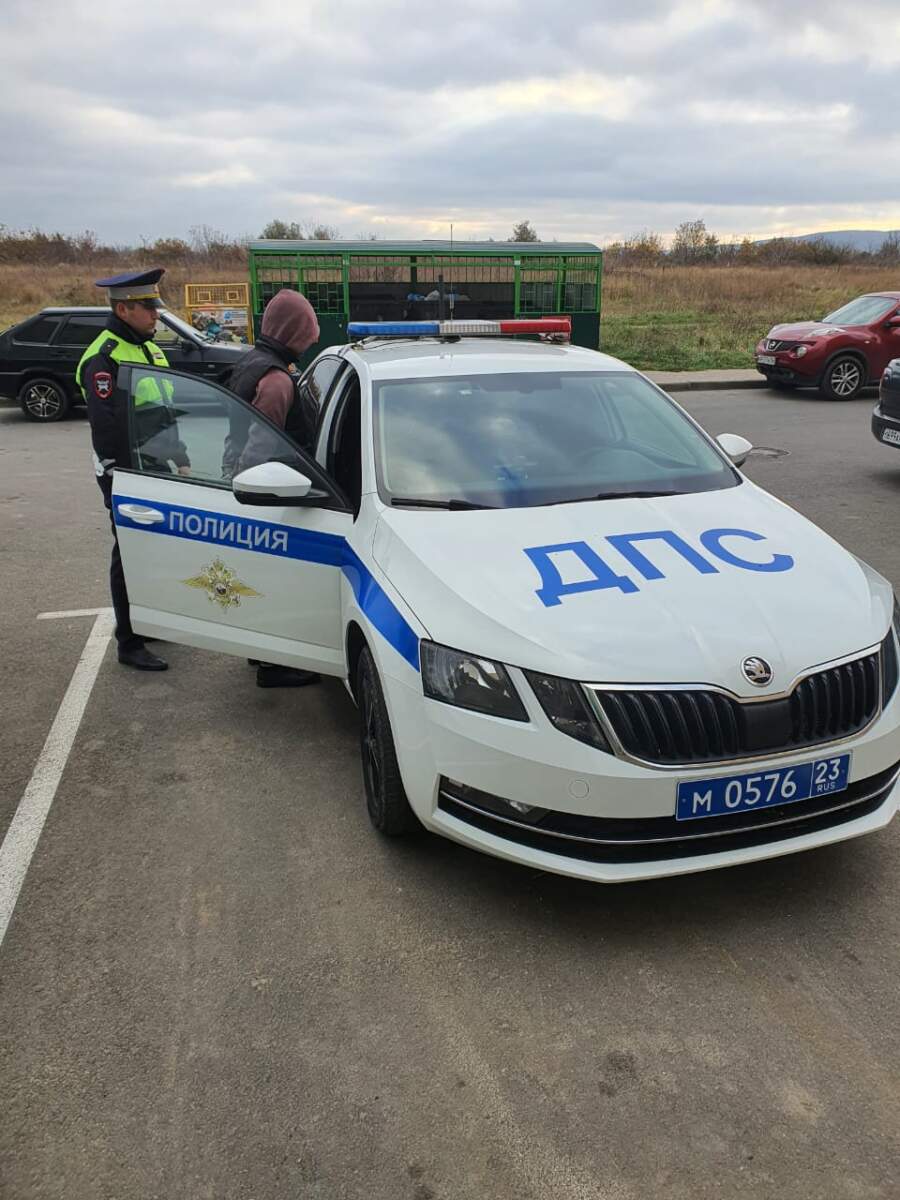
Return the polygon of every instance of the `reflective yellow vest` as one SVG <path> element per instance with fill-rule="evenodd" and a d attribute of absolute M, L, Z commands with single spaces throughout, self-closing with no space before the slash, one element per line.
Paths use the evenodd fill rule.
<path fill-rule="evenodd" d="M 81 379 L 82 369 L 85 363 L 111 341 L 116 345 L 105 352 L 114 363 L 132 363 L 148 367 L 147 353 L 152 360 L 152 366 L 165 368 L 169 365 L 164 353 L 151 341 L 139 345 L 126 340 L 107 330 L 103 330 L 87 348 L 80 359 L 76 373 L 76 382 L 84 395 L 84 387 Z M 134 406 L 167 404 L 173 399 L 174 391 L 171 381 L 165 379 L 161 392 L 157 379 L 143 378 L 138 383 L 134 396 Z"/>

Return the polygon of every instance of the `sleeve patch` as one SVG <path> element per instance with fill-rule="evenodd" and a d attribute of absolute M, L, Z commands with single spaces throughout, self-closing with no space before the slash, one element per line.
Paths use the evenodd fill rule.
<path fill-rule="evenodd" d="M 111 373 L 107 371 L 97 371 L 93 377 L 93 389 L 96 396 L 103 400 L 107 399 L 111 396 L 113 389 L 113 382 Z"/>

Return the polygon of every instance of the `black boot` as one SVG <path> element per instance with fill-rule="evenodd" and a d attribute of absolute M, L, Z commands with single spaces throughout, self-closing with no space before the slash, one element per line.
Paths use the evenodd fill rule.
<path fill-rule="evenodd" d="M 321 676 L 312 672 L 274 664 L 260 664 L 257 669 L 257 686 L 262 688 L 301 687 L 319 682 Z"/>
<path fill-rule="evenodd" d="M 163 671 L 168 669 L 168 663 L 148 650 L 141 645 L 133 648 L 118 650 L 118 661 L 122 664 L 143 671 Z"/>

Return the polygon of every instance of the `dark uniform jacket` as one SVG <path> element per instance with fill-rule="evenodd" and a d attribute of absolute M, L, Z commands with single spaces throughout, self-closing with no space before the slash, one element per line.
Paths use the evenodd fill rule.
<path fill-rule="evenodd" d="M 129 355 L 129 362 L 145 359 L 148 365 L 167 367 L 167 359 L 150 338 L 143 338 L 111 312 L 105 326 L 112 336 L 100 343 L 94 352 L 80 363 L 78 377 L 86 402 L 91 429 L 96 474 L 108 508 L 112 487 L 112 473 L 115 467 L 132 466 L 128 432 L 128 414 L 117 388 L 119 362 L 116 357 L 117 338 L 142 352 Z M 179 439 L 174 417 L 165 405 L 152 405 L 143 415 L 137 407 L 137 441 L 152 442 L 156 464 L 148 462 L 143 464 L 151 469 L 170 470 L 169 462 L 176 467 L 190 465 L 185 446 Z M 148 427 L 141 429 L 142 420 Z"/>
<path fill-rule="evenodd" d="M 298 355 L 289 347 L 268 335 L 261 335 L 251 351 L 243 356 L 232 372 L 228 383 L 229 389 L 266 416 L 297 444 L 306 449 L 310 448 L 315 429 L 316 411 L 310 404 L 308 396 L 297 388 L 298 375 L 289 370 Z M 223 460 L 223 477 L 230 478 L 235 474 L 279 454 L 279 442 L 271 437 L 267 426 L 257 421 L 251 430 L 250 412 L 236 408 L 232 411 Z"/>

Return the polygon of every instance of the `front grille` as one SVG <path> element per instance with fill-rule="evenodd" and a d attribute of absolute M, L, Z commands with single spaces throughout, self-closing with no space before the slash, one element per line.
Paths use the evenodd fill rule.
<path fill-rule="evenodd" d="M 815 673 L 800 681 L 789 696 L 766 701 L 745 702 L 713 690 L 616 690 L 592 689 L 623 750 L 629 757 L 663 765 L 685 764 L 754 757 L 825 743 L 851 736 L 866 727 L 878 713 L 881 702 L 881 678 L 884 673 L 885 696 L 892 692 L 897 680 L 897 665 L 893 639 L 890 634 L 879 652 Z"/>
<path fill-rule="evenodd" d="M 874 812 L 885 802 L 900 773 L 900 763 L 865 779 L 853 782 L 842 792 L 757 811 L 747 811 L 683 823 L 672 817 L 646 818 L 602 818 L 551 811 L 521 817 L 505 800 L 443 778 L 440 782 L 438 809 L 469 825 L 502 839 L 569 858 L 600 863 L 656 861 L 731 851 L 775 842 L 836 827 Z"/>
<path fill-rule="evenodd" d="M 788 350 L 799 344 L 795 341 L 790 341 L 770 338 L 765 340 L 764 347 L 766 351 L 772 352 Z"/>

